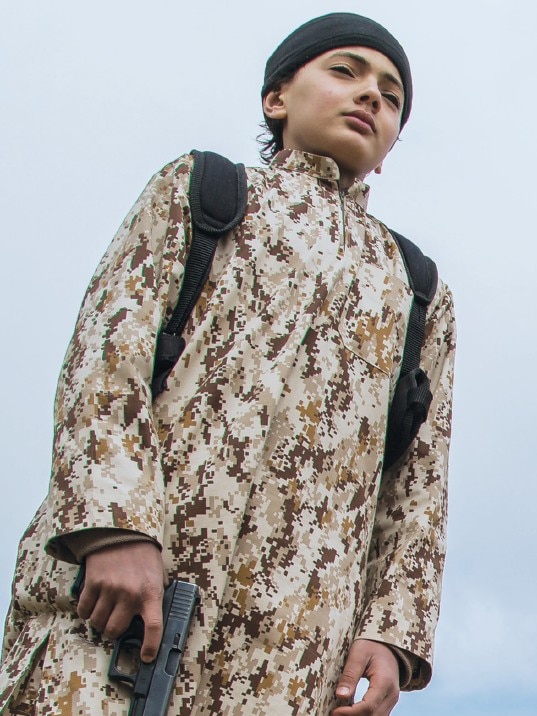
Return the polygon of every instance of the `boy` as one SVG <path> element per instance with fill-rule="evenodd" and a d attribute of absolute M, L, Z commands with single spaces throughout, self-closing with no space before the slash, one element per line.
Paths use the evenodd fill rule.
<path fill-rule="evenodd" d="M 412 295 L 401 256 L 387 228 L 366 214 L 366 175 L 378 171 L 410 114 L 413 86 L 408 61 L 399 43 L 381 26 L 356 14 L 334 13 L 306 23 L 285 39 L 268 61 L 262 93 L 264 115 L 271 135 L 263 151 L 273 159 L 267 168 L 248 170 L 248 206 L 244 221 L 219 244 L 207 284 L 185 330 L 186 348 L 161 395 L 152 403 L 150 387 L 156 336 L 176 302 L 191 234 L 188 189 L 193 157 L 185 156 L 167 166 L 150 181 L 106 253 L 88 289 L 62 371 L 56 400 L 54 457 L 50 492 L 21 541 L 13 601 L 6 627 L 2 713 L 71 714 L 127 714 L 130 692 L 106 679 L 112 643 L 138 612 L 146 624 L 141 659 L 153 660 L 160 640 L 162 591 L 170 577 L 196 582 L 203 595 L 169 709 L 169 714 L 317 714 L 386 716 L 396 704 L 399 688 L 424 688 L 431 676 L 432 642 L 438 613 L 446 515 L 446 487 L 454 340 L 453 300 L 444 283 L 439 285 L 428 314 L 422 364 L 430 378 L 433 397 L 428 419 L 406 454 L 390 470 L 382 467 L 387 414 L 401 361 Z M 86 564 L 86 581 L 77 606 L 68 594 L 80 562 Z M 361 676 L 371 682 L 362 702 L 352 705 L 352 695 Z"/>

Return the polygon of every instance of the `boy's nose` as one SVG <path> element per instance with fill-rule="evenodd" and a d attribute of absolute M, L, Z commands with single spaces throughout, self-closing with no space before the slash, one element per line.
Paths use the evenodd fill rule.
<path fill-rule="evenodd" d="M 358 104 L 368 104 L 374 112 L 378 111 L 381 101 L 381 95 L 379 89 L 375 84 L 372 83 L 367 85 L 367 87 L 363 87 L 356 93 L 354 101 Z"/>

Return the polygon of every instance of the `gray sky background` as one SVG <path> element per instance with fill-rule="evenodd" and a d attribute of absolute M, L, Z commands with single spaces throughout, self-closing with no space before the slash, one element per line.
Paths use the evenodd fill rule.
<path fill-rule="evenodd" d="M 0 194 L 2 258 L 0 382 L 5 405 L 1 416 L 0 472 L 4 505 L 0 527 L 0 614 L 5 614 L 18 539 L 46 492 L 49 473 L 53 398 L 57 377 L 85 287 L 114 232 L 151 175 L 164 164 L 192 148 L 217 150 L 247 164 L 258 164 L 256 138 L 261 117 L 259 95 L 265 60 L 282 38 L 303 21 L 332 10 L 364 13 L 386 25 L 400 40 L 410 57 L 415 83 L 415 102 L 410 122 L 379 177 L 373 177 L 370 210 L 389 225 L 417 241 L 435 260 L 455 295 L 459 331 L 451 472 L 449 547 L 433 683 L 424 693 L 404 695 L 396 712 L 401 716 L 482 715 L 534 716 L 537 693 L 537 641 L 535 556 L 537 552 L 533 361 L 536 355 L 535 310 L 535 190 L 537 94 L 535 87 L 537 5 L 531 0 L 452 0 L 448 3 L 387 0 L 337 3 L 309 0 L 258 2 L 95 0 L 90 4 L 61 0 L 21 0 L 0 6 Z"/>

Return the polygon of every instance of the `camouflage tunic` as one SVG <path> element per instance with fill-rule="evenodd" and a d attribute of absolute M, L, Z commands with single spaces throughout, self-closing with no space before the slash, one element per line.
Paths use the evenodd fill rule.
<path fill-rule="evenodd" d="M 285 150 L 266 169 L 248 169 L 249 203 L 245 221 L 219 244 L 209 280 L 186 329 L 187 346 L 163 394 L 152 404 L 149 388 L 156 333 L 175 305 L 190 237 L 188 190 L 191 156 L 180 158 L 153 177 L 111 244 L 88 289 L 62 371 L 56 399 L 54 460 L 49 494 L 22 539 L 4 645 L 0 708 L 12 699 L 7 712 L 23 713 L 27 702 L 37 714 L 126 715 L 130 691 L 110 683 L 106 677 L 111 645 L 77 617 L 68 592 L 78 569 L 60 536 L 86 528 L 113 527 L 142 532 L 160 542 L 168 575 L 198 583 L 202 597 L 169 714 L 326 715 L 332 704 L 334 687 L 353 639 L 364 637 L 403 647 L 415 655 L 418 667 L 408 688 L 422 688 L 429 680 L 445 547 L 446 487 L 454 342 L 453 298 L 441 282 L 428 315 L 423 361 L 435 394 L 428 419 L 407 456 L 381 475 L 387 411 L 400 365 L 411 298 L 401 257 L 386 227 L 366 214 L 367 187 L 358 181 L 346 192 L 339 191 L 337 167 L 333 160 Z"/>

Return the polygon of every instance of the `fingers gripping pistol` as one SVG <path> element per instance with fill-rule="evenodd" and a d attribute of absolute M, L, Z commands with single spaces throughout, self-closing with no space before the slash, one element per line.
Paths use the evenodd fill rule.
<path fill-rule="evenodd" d="M 199 590 L 197 586 L 186 582 L 175 580 L 165 590 L 163 600 L 163 634 L 156 659 L 148 664 L 139 660 L 139 652 L 143 642 L 144 630 L 143 619 L 139 616 L 135 616 L 128 628 L 115 642 L 108 673 L 109 679 L 129 684 L 133 690 L 129 716 L 166 716 L 173 687 L 178 671 L 196 606 L 199 602 Z M 76 597 L 81 592 L 84 576 L 82 568 L 73 587 L 73 593 Z M 132 656 L 136 656 L 137 667 L 127 672 L 122 670 L 121 663 L 126 658 L 132 664 Z"/>
<path fill-rule="evenodd" d="M 140 650 L 143 640 L 143 622 L 141 617 L 135 617 L 126 632 L 116 640 L 108 673 L 110 679 L 124 682 L 132 685 L 133 691 L 129 716 L 166 716 L 172 691 L 184 650 L 195 608 L 199 600 L 199 591 L 196 585 L 175 580 L 166 588 L 163 600 L 163 634 L 156 660 L 149 663 L 139 661 L 139 669 L 133 673 L 124 673 L 119 667 L 122 650 Z"/>

